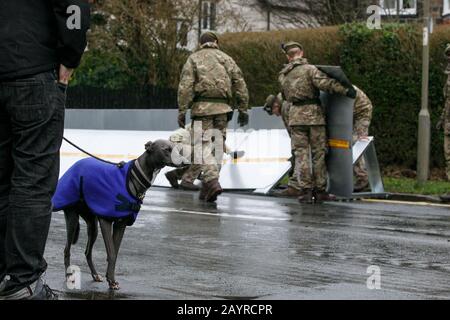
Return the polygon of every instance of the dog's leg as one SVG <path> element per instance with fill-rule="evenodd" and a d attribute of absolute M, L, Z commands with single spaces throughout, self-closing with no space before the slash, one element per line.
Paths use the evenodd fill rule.
<path fill-rule="evenodd" d="M 115 278 L 115 269 L 119 251 L 124 234 L 126 227 L 126 223 L 123 221 L 115 221 L 113 227 L 113 240 L 115 251 L 115 258 L 110 268 L 109 272 L 113 272 L 112 273 L 113 278 Z M 116 282 L 117 284 L 118 286 L 118 282 Z"/>
<path fill-rule="evenodd" d="M 67 240 L 64 252 L 64 259 L 65 271 L 66 273 L 70 265 L 70 256 L 71 245 L 75 243 L 78 237 L 79 227 L 79 217 L 75 207 L 71 207 L 73 208 L 68 208 L 64 210 L 65 220 L 66 222 Z"/>
<path fill-rule="evenodd" d="M 98 235 L 98 222 L 96 217 L 92 214 L 85 218 L 87 225 L 88 237 L 88 241 L 86 247 L 85 255 L 90 269 L 92 278 L 96 282 L 102 282 L 103 280 L 101 276 L 97 272 L 94 264 L 92 258 L 92 253 L 93 247 Z"/>
<path fill-rule="evenodd" d="M 115 280 L 114 271 L 113 269 L 115 264 L 116 258 L 116 250 L 114 246 L 113 235 L 113 229 L 112 222 L 101 218 L 98 218 L 101 230 L 105 245 L 107 256 L 107 261 L 108 263 L 106 276 L 110 289 L 117 290 L 119 289 L 119 284 Z"/>

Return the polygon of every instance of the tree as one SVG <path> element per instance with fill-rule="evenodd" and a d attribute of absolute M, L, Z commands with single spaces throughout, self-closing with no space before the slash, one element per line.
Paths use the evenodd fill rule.
<path fill-rule="evenodd" d="M 198 12 L 196 6 L 192 6 L 192 1 L 184 0 L 105 0 L 96 2 L 93 9 L 93 23 L 89 39 L 89 51 L 108 53 L 120 61 L 120 65 L 128 75 L 135 80 L 136 84 L 143 85 L 150 84 L 165 87 L 173 87 L 177 82 L 178 77 L 186 52 L 180 48 L 180 43 L 185 39 L 187 34 L 192 28 Z"/>

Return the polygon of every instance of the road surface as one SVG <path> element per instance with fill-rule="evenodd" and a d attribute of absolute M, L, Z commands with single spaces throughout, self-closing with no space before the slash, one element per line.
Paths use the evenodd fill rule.
<path fill-rule="evenodd" d="M 80 266 L 82 273 L 81 290 L 68 290 L 64 283 L 63 251 L 66 239 L 64 216 L 60 213 L 54 213 L 45 256 L 48 262 L 47 281 L 59 294 L 62 299 L 324 299 L 450 299 L 450 208 L 445 206 L 429 206 L 380 202 L 338 202 L 318 206 L 297 204 L 296 200 L 227 193 L 221 196 L 216 205 L 199 202 L 196 193 L 154 188 L 147 195 L 142 209 L 134 226 L 127 228 L 117 262 L 116 277 L 121 286 L 121 291 L 109 292 L 106 283 L 92 283 L 84 256 L 84 248 L 87 240 L 84 221 L 78 244 L 72 247 L 72 264 Z M 103 241 L 100 234 L 93 251 L 99 273 L 104 274 L 106 269 L 106 257 Z M 381 289 L 369 289 L 367 283 L 370 276 L 370 287 L 379 282 Z"/>

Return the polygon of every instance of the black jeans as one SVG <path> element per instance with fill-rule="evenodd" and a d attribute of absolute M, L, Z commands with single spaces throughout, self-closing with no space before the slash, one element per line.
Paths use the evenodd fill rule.
<path fill-rule="evenodd" d="M 51 199 L 56 187 L 59 173 L 59 151 L 61 146 L 64 124 L 65 87 L 57 83 L 56 71 L 51 71 L 24 78 L 4 82 L 0 82 L 0 281 L 7 275 L 9 279 L 3 292 L 13 293 L 36 281 L 46 270 L 47 264 L 43 256 L 50 226 L 52 206 Z"/>

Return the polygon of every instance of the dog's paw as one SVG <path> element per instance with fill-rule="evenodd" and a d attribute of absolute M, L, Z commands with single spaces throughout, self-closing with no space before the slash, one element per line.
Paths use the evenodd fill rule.
<path fill-rule="evenodd" d="M 119 290 L 120 288 L 119 283 L 116 281 L 112 281 L 108 280 L 109 285 L 109 289 L 112 290 Z"/>
<path fill-rule="evenodd" d="M 92 277 L 94 282 L 103 282 L 103 278 L 99 275 L 98 274 L 96 275 L 93 274 Z"/>

